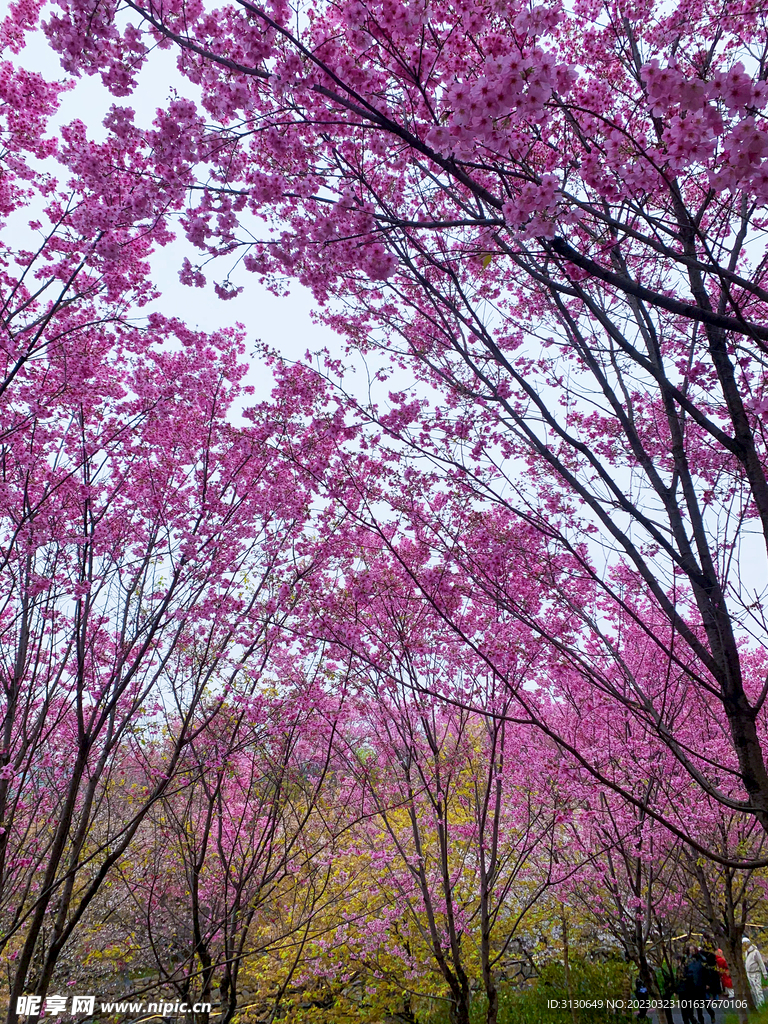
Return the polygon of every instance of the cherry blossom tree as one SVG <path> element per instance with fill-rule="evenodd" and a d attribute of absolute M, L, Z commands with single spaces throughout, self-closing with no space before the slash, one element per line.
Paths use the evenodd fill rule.
<path fill-rule="evenodd" d="M 353 966 L 408 993 L 407 1012 L 413 996 L 435 993 L 448 1002 L 452 1022 L 467 1024 L 473 982 L 481 986 L 487 1000 L 486 1021 L 495 1024 L 499 1014 L 499 973 L 531 910 L 550 893 L 558 834 L 558 813 L 547 783 L 540 790 L 527 768 L 542 759 L 525 757 L 530 736 L 518 734 L 502 715 L 485 717 L 449 708 L 432 697 L 414 695 L 419 683 L 412 678 L 399 694 L 392 686 L 390 673 L 369 675 L 370 697 L 361 702 L 350 740 L 350 769 L 367 812 L 353 832 L 356 854 L 368 860 L 364 889 L 343 920 L 340 931 L 347 969 Z M 432 671 L 446 671 L 442 660 L 433 658 Z"/>
<path fill-rule="evenodd" d="M 714 779 L 724 802 L 739 798 L 739 766 L 714 695 L 694 685 L 702 668 L 689 653 L 676 651 L 676 636 L 665 617 L 648 601 L 641 582 L 627 570 L 615 577 L 621 588 L 623 608 L 605 599 L 585 550 L 564 550 L 559 538 L 533 522 L 522 524 L 512 509 L 481 505 L 463 475 L 450 482 L 437 471 L 425 472 L 382 435 L 370 437 L 360 424 L 343 430 L 337 417 L 344 401 L 311 370 L 293 366 L 281 379 L 282 405 L 297 406 L 301 396 L 313 395 L 315 423 L 339 439 L 320 486 L 328 501 L 317 523 L 327 560 L 326 583 L 301 606 L 307 634 L 333 645 L 374 672 L 389 671 L 395 685 L 416 651 L 457 648 L 473 667 L 464 680 L 490 673 L 504 695 L 503 707 L 470 681 L 456 690 L 451 672 L 429 674 L 430 696 L 484 714 L 493 712 L 544 733 L 542 756 L 548 758 L 548 741 L 559 745 L 572 772 L 577 800 L 587 800 L 594 783 L 621 796 L 634 810 L 706 855 L 740 864 L 737 844 L 727 851 L 707 845 L 719 812 L 716 796 L 700 817 L 685 780 L 703 789 Z M 744 652 L 743 663 L 757 687 L 764 669 L 761 652 Z M 677 653 L 674 668 L 656 657 L 657 643 Z M 657 705 L 665 706 L 665 735 L 661 735 Z M 659 799 L 648 802 L 648 786 L 658 787 Z M 359 440 L 349 449 L 349 433 L 355 429 Z M 402 650 L 392 665 L 380 659 Z M 310 462 L 301 462 L 302 472 L 313 473 Z"/>
<path fill-rule="evenodd" d="M 268 442 L 272 427 L 235 429 L 226 422 L 226 409 L 240 386 L 236 338 L 206 338 L 154 319 L 154 339 L 173 336 L 179 344 L 177 351 L 158 349 L 111 367 L 112 389 L 93 390 L 88 406 L 82 399 L 69 409 L 61 402 L 16 428 L 4 444 L 2 617 L 3 705 L 3 776 L 0 791 L 0 904 L 3 908 L 2 941 L 14 967 L 11 1015 L 15 1020 L 15 1000 L 32 982 L 38 995 L 45 996 L 59 956 L 102 883 L 126 851 L 151 807 L 203 770 L 187 753 L 231 702 L 246 698 L 258 686 L 291 600 L 277 610 L 276 592 L 297 586 L 308 567 L 297 554 L 308 496 L 291 470 L 282 471 Z"/>
<path fill-rule="evenodd" d="M 140 0 L 61 0 L 46 21 L 50 42 L 72 73 L 98 74 L 117 96 L 129 94 L 155 43 L 177 48 L 180 71 L 201 89 L 204 114 L 188 107 L 175 128 L 166 124 L 156 164 L 160 174 L 192 150 L 208 164 L 184 216 L 188 236 L 201 251 L 200 266 L 186 265 L 182 277 L 202 286 L 204 262 L 219 256 L 275 282 L 293 277 L 312 288 L 328 320 L 364 351 L 381 345 L 418 379 L 417 391 L 393 396 L 387 429 L 453 472 L 466 473 L 479 493 L 541 527 L 576 559 L 618 615 L 631 615 L 672 671 L 696 663 L 695 686 L 727 726 L 741 783 L 729 793 L 686 754 L 668 714 L 668 703 L 631 681 L 634 697 L 662 740 L 709 794 L 733 810 L 747 810 L 768 829 L 768 775 L 764 755 L 763 705 L 768 688 L 744 666 L 745 651 L 765 645 L 761 572 L 753 578 L 744 566 L 765 564 L 768 506 L 764 443 L 765 262 L 762 258 L 767 166 L 765 13 L 757 4 L 576 4 L 410 3 L 376 0 L 302 6 L 241 0 L 218 8 L 182 1 L 160 7 Z M 124 144 L 142 148 L 143 136 L 124 107 L 112 115 Z M 642 614 L 624 599 L 627 572 L 646 595 Z M 428 409 L 419 389 L 440 388 L 446 398 Z M 669 624 L 661 640 L 645 613 Z M 238 290 L 228 269 L 220 294 Z"/>
<path fill-rule="evenodd" d="M 38 20 L 39 3 L 12 4 L 0 27 L 0 45 L 3 55 L 0 88 L 0 140 L 3 176 L 0 212 L 4 241 L 0 256 L 0 325 L 2 329 L 0 392 L 6 404 L 18 397 L 29 400 L 31 382 L 39 386 L 39 378 L 27 372 L 34 361 L 48 365 L 45 400 L 99 386 L 98 368 L 113 337 L 136 323 L 143 307 L 158 294 L 150 279 L 148 259 L 153 250 L 171 240 L 166 214 L 184 198 L 184 170 L 180 165 L 169 179 L 155 179 L 150 160 L 152 141 L 148 138 L 143 149 L 129 149 L 123 144 L 118 121 L 111 121 L 109 135 L 103 143 L 93 142 L 84 123 L 76 121 L 59 130 L 51 125 L 61 97 L 72 85 L 71 80 L 57 83 L 18 67 L 13 60 Z M 14 426 L 7 413 L 2 426 L 5 433 Z M 15 415 L 24 416 L 23 399 Z"/>
<path fill-rule="evenodd" d="M 283 658 L 281 686 L 239 696 L 236 706 L 225 706 L 211 727 L 196 735 L 184 752 L 184 784 L 166 791 L 147 816 L 136 844 L 136 853 L 120 878 L 129 902 L 121 930 L 151 954 L 143 961 L 159 971 L 157 984 L 164 992 L 174 988 L 176 1001 L 211 1003 L 218 985 L 224 1024 L 233 1018 L 241 1002 L 243 967 L 253 966 L 308 927 L 320 909 L 326 910 L 322 887 L 307 884 L 313 861 L 329 865 L 336 833 L 350 827 L 345 806 L 335 808 L 325 792 L 329 770 L 335 771 L 334 740 L 339 701 L 305 681 L 287 687 L 292 665 Z M 141 979 L 137 983 L 143 995 L 152 988 Z M 292 905 L 292 912 L 281 922 L 283 906 Z"/>
<path fill-rule="evenodd" d="M 498 960 L 536 885 L 529 864 L 569 829 L 588 861 L 559 867 L 608 890 L 617 929 L 645 972 L 661 881 L 694 879 L 700 910 L 732 949 L 751 899 L 743 882 L 766 860 L 768 667 L 763 582 L 768 534 L 765 206 L 768 193 L 766 13 L 755 3 L 560 3 L 366 0 L 205 4 L 200 0 L 57 0 L 44 13 L 45 31 L 68 76 L 98 75 L 117 98 L 129 96 L 156 47 L 172 48 L 201 102 L 174 97 L 146 129 L 121 101 L 110 109 L 99 144 L 78 121 L 48 135 L 61 88 L 4 61 L 0 75 L 0 219 L 30 218 L 29 239 L 0 251 L 0 670 L 3 678 L 0 765 L 0 939 L 14 998 L 32 988 L 45 997 L 64 951 L 129 853 L 142 847 L 158 872 L 127 883 L 152 936 L 162 847 L 172 844 L 189 885 L 173 908 L 191 928 L 184 954 L 157 949 L 168 982 L 209 994 L 219 969 L 229 1020 L 261 904 L 300 867 L 319 892 L 333 867 L 314 843 L 332 818 L 319 790 L 331 782 L 389 844 L 381 862 L 397 895 L 362 943 L 402 957 L 404 919 L 436 965 L 459 1022 L 469 1017 L 467 946 L 459 941 L 479 919 L 478 960 L 493 1021 Z M 370 402 L 352 398 L 341 363 L 279 368 L 276 397 L 235 428 L 226 416 L 242 391 L 242 340 L 227 331 L 208 338 L 158 314 L 136 319 L 154 293 L 146 261 L 179 224 L 200 255 L 180 268 L 183 282 L 200 288 L 213 265 L 221 299 L 238 294 L 249 271 L 279 290 L 293 279 L 313 289 L 321 317 L 376 363 Z M 5 56 L 17 52 L 45 9 L 42 0 L 19 0 L 0 27 Z M 532 774 L 558 782 L 535 806 L 521 798 L 510 740 L 527 750 Z M 288 690 L 316 664 L 321 731 Z M 260 716 L 267 680 L 292 727 L 268 729 Z M 296 910 L 290 928 L 307 926 L 286 978 L 296 977 L 315 909 Z M 353 694 L 342 743 L 334 732 L 339 700 Z"/>
<path fill-rule="evenodd" d="M 353 497 L 344 489 L 344 468 L 330 460 L 325 478 L 333 497 L 316 523 L 325 563 L 296 609 L 306 637 L 325 648 L 328 668 L 344 679 L 349 698 L 345 730 L 349 775 L 362 820 L 352 831 L 355 851 L 369 851 L 370 863 L 361 901 L 364 912 L 354 903 L 340 930 L 345 942 L 345 962 L 423 997 L 428 977 L 435 978 L 456 1022 L 468 1020 L 471 980 L 481 983 L 488 1003 L 487 1020 L 493 1024 L 498 1015 L 498 974 L 531 911 L 553 887 L 561 818 L 556 777 L 561 759 L 553 743 L 542 748 L 521 711 L 516 694 L 539 673 L 535 664 L 545 648 L 519 617 L 498 612 L 488 620 L 489 607 L 469 602 L 462 577 L 434 561 L 414 523 L 380 524 L 385 540 L 347 513 Z M 489 645 L 506 652 L 504 665 L 490 666 L 485 650 L 474 648 L 484 633 Z M 430 602 L 415 584 L 411 571 L 430 574 Z M 466 637 L 459 637 L 441 614 L 448 608 L 461 619 Z M 370 489 L 370 501 L 381 494 L 378 474 L 361 473 Z M 536 601 L 528 581 L 515 577 L 517 595 Z M 284 404 L 305 377 L 292 373 Z M 377 877 L 377 898 L 371 905 L 370 876 Z M 478 547 L 488 545 L 487 520 Z M 506 559 L 511 565 L 517 552 L 510 548 Z M 323 417 L 318 414 L 313 425 L 319 432 Z M 327 409 L 327 427 L 334 423 Z"/>

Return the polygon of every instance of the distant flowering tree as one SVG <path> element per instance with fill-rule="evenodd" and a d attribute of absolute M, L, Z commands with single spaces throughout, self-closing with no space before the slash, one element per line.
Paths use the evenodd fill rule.
<path fill-rule="evenodd" d="M 366 812 L 353 830 L 356 856 L 368 859 L 364 890 L 342 918 L 339 934 L 347 969 L 355 967 L 414 995 L 438 992 L 448 1001 L 451 1022 L 468 1024 L 473 983 L 480 985 L 487 1000 L 485 1020 L 495 1024 L 499 1011 L 499 982 L 514 942 L 527 930 L 532 909 L 552 895 L 559 839 L 558 810 L 551 778 L 541 771 L 545 760 L 538 749 L 529 753 L 530 733 L 506 722 L 502 708 L 487 716 L 451 706 L 431 693 L 430 673 L 443 675 L 451 671 L 450 662 L 415 643 L 412 650 L 403 652 L 400 672 L 410 672 L 397 688 L 391 663 L 380 675 L 372 665 L 359 676 L 367 679 L 350 725 L 348 770 Z"/>
<path fill-rule="evenodd" d="M 292 8 L 284 1 L 156 5 L 138 0 L 60 0 L 45 23 L 51 43 L 70 72 L 99 74 L 116 95 L 128 95 L 154 44 L 177 47 L 180 71 L 202 90 L 201 111 L 189 103 L 174 124 L 164 113 L 154 163 L 163 178 L 184 159 L 208 162 L 185 215 L 186 232 L 206 260 L 222 254 L 271 281 L 295 277 L 330 305 L 325 318 L 364 350 L 381 345 L 445 398 L 431 410 L 417 394 L 395 394 L 384 425 L 452 471 L 465 472 L 487 499 L 514 507 L 575 557 L 615 614 L 632 617 L 673 673 L 683 665 L 714 721 L 725 722 L 740 781 L 731 792 L 719 787 L 709 767 L 679 741 L 669 702 L 634 678 L 627 683 L 641 715 L 705 791 L 733 810 L 747 810 L 768 830 L 764 711 L 768 682 L 744 668 L 746 652 L 766 645 L 763 590 L 768 532 L 768 483 L 765 466 L 767 264 L 762 255 L 768 182 L 766 13 L 759 4 L 676 3 L 516 3 L 356 0 Z M 111 114 L 115 135 L 140 151 L 144 139 L 124 107 Z M 203 269 L 188 264 L 182 275 L 191 284 L 204 284 Z M 624 599 L 629 580 L 644 593 L 644 604 Z M 220 294 L 238 290 L 227 276 Z"/>
<path fill-rule="evenodd" d="M 349 827 L 346 805 L 335 805 L 326 793 L 329 772 L 336 776 L 335 717 L 343 701 L 305 679 L 287 687 L 292 666 L 283 658 L 280 694 L 274 685 L 243 694 L 223 706 L 217 719 L 192 739 L 185 751 L 179 785 L 168 788 L 151 810 L 134 842 L 134 857 L 121 874 L 120 887 L 128 904 L 120 930 L 141 948 L 141 966 L 158 969 L 157 988 L 175 990 L 178 1001 L 209 1004 L 220 998 L 222 1024 L 228 1024 L 242 1005 L 243 976 L 260 975 L 265 960 L 283 944 L 296 943 L 300 959 L 303 935 L 314 929 L 313 918 L 327 904 L 321 878 L 313 877 L 312 863 L 331 864 L 336 834 Z M 144 995 L 154 987 L 140 977 L 133 983 Z M 204 1011 L 196 1019 L 206 1023 L 210 1016 Z M 283 995 L 288 981 L 278 990 L 277 1003 Z"/>
<path fill-rule="evenodd" d="M 753 999 L 744 965 L 744 952 L 742 941 L 747 925 L 754 922 L 755 912 L 765 899 L 766 880 L 764 871 L 740 870 L 692 855 L 691 851 L 683 847 L 678 862 L 679 878 L 670 881 L 670 888 L 680 891 L 689 906 L 692 917 L 713 934 L 727 961 L 735 993 L 751 1007 Z M 709 844 L 715 850 L 738 849 L 745 859 L 759 860 L 765 849 L 765 835 L 752 819 L 726 814 L 712 820 Z"/>

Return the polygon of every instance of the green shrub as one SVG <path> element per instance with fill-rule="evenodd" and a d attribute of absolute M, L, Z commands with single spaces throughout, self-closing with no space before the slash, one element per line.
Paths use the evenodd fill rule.
<path fill-rule="evenodd" d="M 758 1011 L 754 1011 L 749 1014 L 749 1024 L 768 1024 L 768 1006 L 765 1006 Z M 728 1012 L 724 1018 L 724 1024 L 738 1024 L 739 1018 L 737 1012 Z"/>
<path fill-rule="evenodd" d="M 598 1024 L 605 1022 L 616 1024 L 634 1019 L 635 1013 L 629 1010 L 615 1012 L 606 1007 L 606 1000 L 631 999 L 633 970 L 629 965 L 617 960 L 601 961 L 575 961 L 570 968 L 570 991 L 573 1002 L 602 1003 L 602 1007 L 593 1005 L 575 1009 L 576 1024 Z M 517 989 L 500 985 L 498 1024 L 574 1024 L 574 1015 L 569 1007 L 552 1008 L 550 1004 L 552 1000 L 562 1001 L 568 999 L 564 968 L 561 963 L 549 963 L 530 987 Z M 484 1024 L 486 1017 L 487 999 L 478 993 L 471 1002 L 471 1024 Z M 432 1013 L 422 1016 L 423 1024 L 449 1024 L 448 1008 L 442 1007 Z"/>

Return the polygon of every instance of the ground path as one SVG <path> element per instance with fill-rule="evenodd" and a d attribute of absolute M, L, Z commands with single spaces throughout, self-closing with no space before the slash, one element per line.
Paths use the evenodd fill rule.
<path fill-rule="evenodd" d="M 715 1020 L 714 1024 L 724 1024 L 727 1015 L 732 1016 L 735 1012 L 730 1004 L 716 1008 Z M 648 1020 L 655 1024 L 668 1024 L 667 1019 L 663 1010 L 652 1010 L 648 1016 Z M 673 1020 L 674 1024 L 683 1024 L 683 1019 L 679 1008 L 673 1011 Z M 711 1018 L 705 1009 L 703 1015 L 704 1024 L 711 1024 Z M 694 1022 L 698 1023 L 698 1019 L 694 1012 Z"/>

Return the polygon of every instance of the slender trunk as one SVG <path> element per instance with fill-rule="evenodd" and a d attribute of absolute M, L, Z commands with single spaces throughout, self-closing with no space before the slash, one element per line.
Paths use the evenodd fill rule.
<path fill-rule="evenodd" d="M 482 808 L 478 808 L 478 818 L 480 829 L 479 867 L 480 871 L 481 951 L 483 981 L 488 1002 L 486 1024 L 497 1024 L 499 1004 L 498 992 L 493 974 L 491 958 L 491 904 L 492 892 L 498 869 L 498 853 L 502 797 L 502 785 L 501 778 L 504 765 L 504 756 L 506 729 L 503 720 L 500 727 L 495 725 L 491 734 L 490 767 Z M 490 859 L 487 861 L 485 837 L 492 797 Z"/>
<path fill-rule="evenodd" d="M 490 972 L 485 981 L 485 989 L 488 1002 L 486 1020 L 488 1024 L 497 1024 L 499 1005 L 498 991 Z"/>
<path fill-rule="evenodd" d="M 486 868 L 485 857 L 485 851 L 481 849 L 480 856 L 480 886 L 481 936 L 481 963 L 484 987 L 488 1003 L 486 1018 L 486 1024 L 497 1024 L 499 1003 L 498 992 L 495 982 L 491 965 L 491 933 L 490 900 L 492 880 Z"/>
<path fill-rule="evenodd" d="M 567 917 L 564 909 L 561 916 L 563 944 L 564 967 L 565 983 L 567 996 L 570 1006 L 573 1024 L 577 1024 L 577 1018 L 571 985 L 570 976 L 569 946 Z"/>
<path fill-rule="evenodd" d="M 45 923 L 45 916 L 54 893 L 56 877 L 65 849 L 87 756 L 87 750 L 81 747 L 74 765 L 72 775 L 58 822 L 39 896 L 36 903 L 16 967 L 13 985 L 10 995 L 8 1013 L 8 1024 L 16 1024 L 18 1017 L 16 1009 L 17 1001 L 25 992 L 30 968 L 38 948 L 39 939 Z M 35 988 L 35 994 L 45 999 L 48 983 L 43 983 L 42 974 Z M 28 1024 L 36 1024 L 40 1015 L 28 1015 Z"/>
<path fill-rule="evenodd" d="M 726 872 L 726 899 L 725 903 L 724 928 L 716 928 L 716 934 L 720 933 L 724 955 L 729 967 L 730 975 L 733 985 L 734 997 L 738 1004 L 746 1000 L 747 1008 L 738 1007 L 737 1012 L 740 1024 L 746 1024 L 749 1010 L 753 1009 L 753 1001 L 744 966 L 742 951 L 743 923 L 737 922 L 736 909 L 733 897 L 733 876 L 731 872 Z"/>
<path fill-rule="evenodd" d="M 237 1001 L 236 982 L 233 980 L 229 962 L 225 966 L 224 975 L 220 983 L 221 1013 L 221 1024 L 230 1024 L 237 1010 Z"/>
<path fill-rule="evenodd" d="M 657 990 L 656 980 L 647 959 L 645 948 L 645 939 L 643 934 L 642 923 L 638 921 L 636 924 L 636 944 L 638 959 L 638 968 L 640 976 L 648 991 L 648 996 L 657 995 Z"/>
<path fill-rule="evenodd" d="M 205 942 L 201 941 L 197 944 L 195 952 L 202 968 L 201 976 L 202 978 L 202 986 L 200 994 L 200 1002 L 207 1004 L 211 1004 L 213 975 L 214 971 L 212 959 Z M 204 1011 L 195 1015 L 196 1024 L 208 1024 L 209 1019 L 209 1015 L 208 1011 Z"/>
<path fill-rule="evenodd" d="M 193 865 L 191 873 L 191 890 L 194 946 L 192 963 L 194 970 L 195 956 L 201 967 L 201 984 L 200 1001 L 204 1003 L 210 1003 L 214 972 L 213 963 L 203 931 L 200 916 L 199 889 L 199 881 L 203 863 L 208 842 L 205 842 L 198 861 Z M 208 1024 L 208 1013 L 204 1012 L 197 1015 L 197 1024 Z M 206 829 L 210 831 L 211 815 L 210 810 L 206 822 Z"/>

